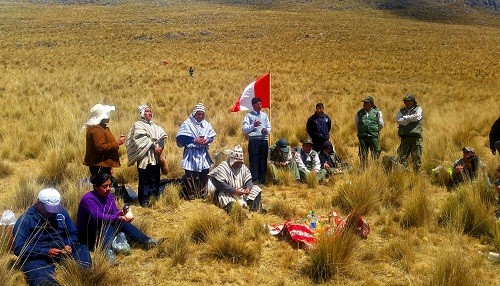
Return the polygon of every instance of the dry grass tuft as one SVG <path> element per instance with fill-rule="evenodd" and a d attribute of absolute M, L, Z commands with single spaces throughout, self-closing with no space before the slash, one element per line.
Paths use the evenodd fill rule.
<path fill-rule="evenodd" d="M 69 154 L 63 149 L 52 149 L 47 151 L 47 155 L 44 162 L 41 167 L 41 171 L 38 178 L 39 182 L 47 185 L 51 185 L 55 186 L 63 182 L 67 175 L 68 164 L 72 159 Z"/>
<path fill-rule="evenodd" d="M 446 201 L 441 211 L 439 218 L 439 222 L 447 225 L 457 231 L 465 233 L 475 237 L 479 237 L 483 235 L 491 236 L 492 224 L 494 223 L 494 219 L 490 212 L 477 191 L 470 187 L 470 184 L 463 184 L 456 188 L 456 192 L 450 197 Z"/>
<path fill-rule="evenodd" d="M 14 212 L 23 212 L 36 201 L 37 196 L 42 187 L 38 182 L 30 177 L 23 177 L 25 176 L 19 178 L 17 187 L 14 192 L 10 198 L 10 206 Z"/>
<path fill-rule="evenodd" d="M 310 188 L 314 189 L 315 188 L 319 185 L 319 181 L 317 179 L 317 173 L 312 171 L 308 173 L 305 179 L 306 185 Z"/>
<path fill-rule="evenodd" d="M 432 286 L 449 286 L 447 285 L 461 286 L 480 285 L 478 281 L 479 277 L 472 275 L 471 270 L 471 265 L 469 261 L 464 257 L 460 255 L 455 252 L 448 252 L 441 255 L 433 268 L 434 270 L 431 276 L 427 285 Z"/>
<path fill-rule="evenodd" d="M 11 165 L 7 163 L 4 161 L 0 161 L 0 179 L 12 175 L 14 171 Z"/>
<path fill-rule="evenodd" d="M 191 253 L 191 248 L 189 235 L 184 231 L 180 231 L 182 232 L 177 233 L 174 237 L 168 240 L 168 242 L 161 244 L 157 247 L 156 257 L 160 258 L 167 257 L 171 257 L 171 266 L 182 265 L 186 262 L 189 257 Z"/>
<path fill-rule="evenodd" d="M 217 259 L 221 259 L 234 264 L 249 265 L 257 261 L 260 257 L 262 247 L 260 243 L 249 241 L 244 237 L 240 235 L 234 235 L 228 236 L 223 233 L 218 233 L 210 238 L 208 242 L 208 253 Z"/>
<path fill-rule="evenodd" d="M 88 286 L 111 285 L 120 285 L 128 281 L 130 281 L 129 272 L 122 270 L 109 264 L 107 257 L 103 251 L 94 251 L 92 259 L 92 266 L 89 268 L 83 268 L 73 259 L 66 259 L 60 263 L 56 264 L 55 280 L 61 285 Z"/>
<path fill-rule="evenodd" d="M 492 242 L 493 246 L 497 252 L 500 252 L 500 223 L 499 221 L 495 221 L 495 223 L 493 224 L 491 232 L 492 232 Z"/>
<path fill-rule="evenodd" d="M 400 239 L 401 240 L 395 240 L 390 242 L 383 252 L 388 254 L 392 261 L 400 263 L 405 270 L 408 271 L 415 260 L 415 253 L 408 241 Z"/>
<path fill-rule="evenodd" d="M 13 262 L 11 258 L 7 255 L 2 254 L 1 256 L 0 254 L 0 286 L 10 286 L 18 284 L 19 283 L 16 283 L 20 277 L 20 272 L 14 270 L 13 267 Z"/>
<path fill-rule="evenodd" d="M 359 237 L 352 231 L 344 231 L 339 235 L 321 236 L 319 240 L 310 254 L 310 264 L 305 269 L 305 271 L 312 280 L 317 283 L 327 282 L 336 275 L 344 272 L 351 267 L 356 247 L 359 242 Z"/>
<path fill-rule="evenodd" d="M 160 197 L 159 198 L 156 202 L 155 207 L 158 207 L 162 209 L 177 209 L 181 203 L 180 196 L 179 197 L 181 186 L 179 185 L 173 184 L 169 184 L 164 190 Z"/>
<path fill-rule="evenodd" d="M 406 228 L 411 227 L 418 227 L 426 225 L 427 223 L 431 221 L 432 211 L 431 205 L 428 194 L 426 190 L 416 189 L 417 190 L 412 190 L 405 200 L 403 205 L 402 216 L 400 223 L 402 227 Z"/>
<path fill-rule="evenodd" d="M 247 217 L 247 213 L 245 209 L 237 202 L 233 202 L 232 205 L 230 212 L 229 211 L 229 216 L 232 222 L 239 225 L 243 224 Z"/>
<path fill-rule="evenodd" d="M 222 213 L 207 212 L 199 211 L 194 213 L 190 219 L 186 222 L 187 232 L 192 241 L 196 243 L 202 243 L 207 241 L 211 235 L 219 232 L 223 229 L 224 225 L 227 220 L 227 216 Z"/>
<path fill-rule="evenodd" d="M 340 187 L 339 192 L 332 198 L 332 205 L 340 207 L 344 213 L 349 213 L 356 209 L 359 215 L 365 215 L 369 214 L 374 210 L 380 206 L 381 188 L 367 173 L 363 173 L 356 181 L 348 181 Z"/>
<path fill-rule="evenodd" d="M 279 199 L 275 200 L 273 200 L 270 205 L 269 211 L 270 213 L 285 219 L 286 220 L 292 219 L 296 217 L 298 217 L 297 216 L 299 212 L 297 208 L 298 207 L 293 204 L 291 204 L 286 201 Z"/>

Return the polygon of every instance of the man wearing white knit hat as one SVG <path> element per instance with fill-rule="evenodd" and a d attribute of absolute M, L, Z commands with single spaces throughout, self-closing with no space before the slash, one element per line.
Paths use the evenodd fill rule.
<path fill-rule="evenodd" d="M 209 169 L 213 163 L 208 152 L 209 146 L 213 141 L 216 134 L 210 123 L 205 120 L 205 107 L 202 102 L 195 105 L 190 117 L 181 124 L 176 136 L 176 142 L 178 146 L 184 148 L 182 166 L 185 171 L 184 188 L 184 196 L 188 199 L 205 198 L 207 194 L 208 173 Z"/>
<path fill-rule="evenodd" d="M 258 211 L 262 210 L 261 199 L 261 189 L 252 183 L 252 177 L 250 171 L 243 163 L 243 150 L 241 146 L 237 146 L 232 150 L 231 150 L 226 161 L 221 162 L 218 166 L 209 173 L 209 177 L 216 189 L 214 197 L 215 200 L 218 205 L 229 213 L 232 207 L 232 204 L 237 201 L 244 206 L 248 206 L 251 211 Z"/>

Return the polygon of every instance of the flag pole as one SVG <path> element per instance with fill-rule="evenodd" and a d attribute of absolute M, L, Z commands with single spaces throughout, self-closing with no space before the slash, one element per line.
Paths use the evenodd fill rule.
<path fill-rule="evenodd" d="M 271 77 L 271 72 L 269 69 L 269 122 L 271 125 L 271 110 L 272 102 L 271 85 L 271 81 L 272 83 Z M 270 146 L 272 141 L 271 138 L 271 133 L 269 133 L 268 139 L 268 143 Z"/>

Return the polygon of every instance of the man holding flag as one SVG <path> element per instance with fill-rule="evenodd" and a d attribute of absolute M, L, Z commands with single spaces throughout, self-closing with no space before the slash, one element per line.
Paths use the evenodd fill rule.
<path fill-rule="evenodd" d="M 268 142 L 268 137 L 271 130 L 271 125 L 266 113 L 262 112 L 262 100 L 255 96 L 251 101 L 253 109 L 252 111 L 246 114 L 243 120 L 243 124 L 242 131 L 247 135 L 249 140 L 248 147 L 249 160 L 250 164 L 250 169 L 254 185 L 255 184 L 264 184 L 267 176 L 267 160 L 269 147 Z"/>
<path fill-rule="evenodd" d="M 268 139 L 271 128 L 270 121 L 266 113 L 261 111 L 262 108 L 271 108 L 271 77 L 269 72 L 247 86 L 240 97 L 231 109 L 232 113 L 247 110 L 253 110 L 246 114 L 243 120 L 242 132 L 249 138 L 248 150 L 251 176 L 254 184 L 265 184 L 267 173 L 267 160 L 269 149 Z"/>

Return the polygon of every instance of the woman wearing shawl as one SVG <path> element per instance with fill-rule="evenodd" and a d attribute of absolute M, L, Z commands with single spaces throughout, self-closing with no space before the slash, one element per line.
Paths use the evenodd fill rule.
<path fill-rule="evenodd" d="M 187 199 L 194 199 L 198 197 L 204 198 L 207 194 L 208 172 L 210 167 L 213 163 L 208 152 L 209 146 L 213 141 L 216 134 L 210 123 L 204 120 L 205 114 L 205 108 L 202 103 L 198 103 L 195 107 L 191 115 L 181 125 L 176 136 L 176 142 L 179 147 L 184 147 L 183 158 L 181 166 L 185 171 L 185 182 L 184 180 L 186 195 Z"/>
<path fill-rule="evenodd" d="M 127 143 L 128 167 L 137 162 L 137 167 L 139 176 L 138 189 L 138 199 L 141 206 L 145 207 L 149 206 L 149 199 L 151 195 L 159 197 L 160 170 L 159 157 L 163 150 L 164 146 L 164 140 L 167 136 L 164 129 L 152 122 L 153 114 L 151 108 L 147 105 L 142 105 L 137 108 L 141 119 L 135 122 L 129 132 Z"/>
<path fill-rule="evenodd" d="M 93 175 L 103 172 L 111 175 L 111 168 L 120 166 L 119 155 L 118 150 L 120 145 L 124 143 L 126 139 L 125 135 L 120 135 L 118 139 L 115 139 L 108 126 L 109 120 L 111 111 L 115 111 L 115 107 L 101 104 L 96 104 L 90 110 L 91 114 L 88 120 L 82 128 L 82 130 L 86 129 L 86 151 L 84 161 L 84 165 L 89 166 L 90 173 Z"/>
<path fill-rule="evenodd" d="M 232 207 L 232 204 L 237 201 L 244 206 L 247 205 L 251 211 L 258 211 L 262 210 L 261 199 L 261 190 L 257 185 L 253 185 L 250 171 L 243 163 L 243 148 L 237 145 L 230 153 L 227 160 L 222 162 L 214 169 L 209 173 L 209 177 L 215 188 L 215 197 L 217 204 L 227 212 L 229 213 Z"/>

